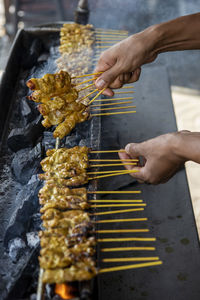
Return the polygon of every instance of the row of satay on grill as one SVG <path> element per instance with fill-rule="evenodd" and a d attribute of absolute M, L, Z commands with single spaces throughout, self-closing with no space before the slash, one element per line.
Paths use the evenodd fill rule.
<path fill-rule="evenodd" d="M 88 154 L 89 149 L 86 147 L 77 147 L 69 149 L 64 148 L 48 150 L 46 158 L 42 160 L 41 164 L 42 168 L 45 173 L 39 175 L 40 179 L 44 179 L 45 183 L 39 192 L 39 201 L 42 207 L 41 208 L 42 217 L 44 230 L 39 233 L 41 248 L 39 260 L 41 269 L 44 269 L 43 280 L 44 283 L 62 283 L 67 281 L 88 280 L 95 276 L 97 272 L 94 259 L 96 240 L 95 242 L 93 222 L 90 218 L 89 213 L 84 211 L 90 207 L 87 201 L 87 192 L 86 188 L 68 188 L 70 187 L 79 186 L 87 182 Z"/>
<path fill-rule="evenodd" d="M 84 211 L 90 207 L 87 201 L 87 190 L 84 188 L 74 188 L 88 183 L 87 173 L 89 148 L 85 147 L 75 147 L 71 149 L 52 149 L 47 151 L 47 156 L 41 163 L 44 173 L 39 175 L 40 179 L 45 180 L 45 184 L 39 192 L 39 201 L 41 206 L 41 210 L 44 230 L 39 233 L 41 248 L 39 260 L 41 269 L 44 269 L 43 280 L 44 283 L 60 283 L 69 281 L 84 280 L 88 280 L 95 276 L 97 272 L 94 259 L 96 240 L 95 242 L 93 223 L 90 218 L 89 213 Z M 45 75 L 41 78 L 33 78 L 28 81 L 27 86 L 34 92 L 27 98 L 39 103 L 38 108 L 44 119 L 42 123 L 44 127 L 48 128 L 52 126 L 57 126 L 52 135 L 56 138 L 62 138 L 70 133 L 77 123 L 83 122 L 89 118 L 89 110 L 87 104 L 89 99 L 85 96 L 89 93 L 89 89 L 80 91 L 75 86 L 77 79 L 75 79 L 72 85 L 71 76 L 81 75 L 87 73 L 92 66 L 93 46 L 95 40 L 92 26 L 88 25 L 84 26 L 77 24 L 64 24 L 61 30 L 60 45 L 59 50 L 61 55 L 57 62 L 59 73 Z"/>
<path fill-rule="evenodd" d="M 57 61 L 58 70 L 63 70 L 68 72 L 74 76 L 78 75 L 82 75 L 88 73 L 92 66 L 93 48 L 95 41 L 95 36 L 94 31 L 92 25 L 68 24 L 64 24 L 60 32 L 60 45 L 59 50 L 61 54 Z"/>
<path fill-rule="evenodd" d="M 88 83 L 81 84 L 81 89 L 76 89 L 77 79 L 79 82 L 80 79 L 73 78 L 73 84 L 71 78 L 76 75 L 81 75 L 87 73 L 91 68 L 93 51 L 92 46 L 94 42 L 94 32 L 91 25 L 68 24 L 64 24 L 61 29 L 60 48 L 61 57 L 59 59 L 64 63 L 60 64 L 57 60 L 60 72 L 53 74 L 47 74 L 40 78 L 32 78 L 28 80 L 27 85 L 33 92 L 28 98 L 38 103 L 39 103 L 38 108 L 44 119 L 42 123 L 44 127 L 48 128 L 52 126 L 57 126 L 53 134 L 55 138 L 62 138 L 70 133 L 77 123 L 83 122 L 89 118 L 89 113 L 88 104 L 89 99 L 87 96 L 91 90 L 88 86 Z M 63 62 L 63 57 L 65 57 L 65 62 Z"/>

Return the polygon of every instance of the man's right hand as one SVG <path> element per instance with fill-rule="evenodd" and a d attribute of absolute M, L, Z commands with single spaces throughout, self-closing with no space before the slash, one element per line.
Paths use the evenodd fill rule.
<path fill-rule="evenodd" d="M 131 83 L 136 81 L 140 78 L 141 66 L 146 63 L 152 62 L 157 56 L 153 50 L 153 44 L 154 26 L 148 28 L 144 31 L 133 35 L 129 37 L 118 43 L 102 53 L 95 69 L 94 73 L 103 72 L 96 81 L 95 84 L 98 89 L 109 88 L 103 93 L 109 96 L 113 95 L 112 89 L 118 88 L 122 87 L 124 83 Z"/>

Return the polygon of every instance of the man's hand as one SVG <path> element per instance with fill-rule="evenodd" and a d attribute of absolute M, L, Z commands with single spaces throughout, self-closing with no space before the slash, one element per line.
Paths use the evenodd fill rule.
<path fill-rule="evenodd" d="M 141 183 L 145 182 L 146 183 L 156 184 L 163 183 L 167 182 L 178 170 L 185 162 L 187 159 L 181 155 L 179 149 L 181 145 L 182 141 L 186 135 L 188 138 L 188 131 L 182 131 L 182 132 L 166 134 L 157 137 L 141 143 L 132 143 L 128 144 L 125 148 L 126 153 L 120 152 L 118 156 L 122 159 L 139 158 L 143 160 L 143 162 L 139 163 L 137 167 L 133 167 L 130 165 L 124 166 L 128 170 L 133 169 L 139 172 L 129 174 L 135 178 Z M 198 136 L 199 142 L 200 140 Z"/>
<path fill-rule="evenodd" d="M 123 84 L 137 81 L 139 78 L 141 70 L 141 65 L 154 61 L 158 54 L 164 52 L 171 51 L 195 49 L 200 49 L 200 40 L 199 36 L 200 20 L 200 13 L 191 15 L 185 16 L 173 20 L 149 27 L 143 31 L 133 35 L 103 52 L 96 66 L 95 72 L 104 72 L 96 81 L 96 88 L 101 89 L 107 87 L 108 89 L 104 91 L 104 95 L 113 96 L 112 88 L 120 88 Z"/>
<path fill-rule="evenodd" d="M 102 89 L 109 86 L 109 88 L 104 91 L 104 95 L 113 96 L 112 88 L 118 88 L 122 87 L 126 83 L 131 83 L 137 81 L 139 78 L 141 70 L 141 66 L 146 63 L 151 62 L 155 59 L 157 55 L 153 51 L 153 27 L 149 27 L 144 31 L 133 35 L 129 37 L 118 43 L 102 53 L 95 69 L 93 73 L 101 72 L 105 72 L 96 80 L 95 84 L 98 89 Z"/>

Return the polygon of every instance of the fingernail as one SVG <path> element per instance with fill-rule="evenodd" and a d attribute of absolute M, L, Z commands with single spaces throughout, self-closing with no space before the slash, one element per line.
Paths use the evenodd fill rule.
<path fill-rule="evenodd" d="M 127 144 L 125 148 L 125 150 L 128 154 L 130 149 L 131 144 Z"/>
<path fill-rule="evenodd" d="M 104 87 L 106 83 L 103 79 L 97 79 L 96 83 L 96 87 L 99 89 L 105 88 Z"/>

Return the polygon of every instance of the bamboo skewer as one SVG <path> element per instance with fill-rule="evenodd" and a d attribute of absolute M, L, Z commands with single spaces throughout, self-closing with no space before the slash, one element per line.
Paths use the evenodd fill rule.
<path fill-rule="evenodd" d="M 122 109 L 131 108 L 136 108 L 136 106 L 123 106 L 121 107 L 116 107 L 112 108 L 114 107 L 108 108 L 99 108 L 91 109 L 91 111 L 100 111 L 98 110 L 103 111 L 107 110 L 105 111 L 112 110 Z"/>
<path fill-rule="evenodd" d="M 136 159 L 89 159 L 90 162 L 113 162 L 128 161 L 133 161 L 137 162 L 140 160 Z"/>
<path fill-rule="evenodd" d="M 87 193 L 92 194 L 139 194 L 142 192 L 140 191 L 87 191 Z"/>
<path fill-rule="evenodd" d="M 100 199 L 102 200 L 90 200 L 87 202 L 96 203 L 100 203 L 98 202 L 103 203 L 127 203 L 125 202 L 134 203 L 143 203 L 143 200 L 117 200 L 119 199 L 115 200 L 104 200 Z"/>
<path fill-rule="evenodd" d="M 159 259 L 159 257 L 123 257 L 121 258 L 106 258 L 102 259 L 102 262 L 122 262 L 137 261 L 158 261 Z"/>
<path fill-rule="evenodd" d="M 76 86 L 76 87 L 86 83 L 97 79 L 99 77 L 96 77 L 94 78 L 80 82 L 74 86 Z"/>
<path fill-rule="evenodd" d="M 129 238 L 107 238 L 97 239 L 98 242 L 119 242 L 134 241 L 140 241 L 147 242 L 145 241 L 151 242 L 156 241 L 156 238 L 143 238 L 129 237 L 131 238 L 127 237 Z"/>
<path fill-rule="evenodd" d="M 112 211 L 108 211 L 93 213 L 91 214 L 96 216 L 99 215 L 104 215 L 113 214 L 122 213 L 131 212 L 138 211 L 142 211 L 145 209 L 143 208 L 136 208 L 132 209 L 118 210 Z"/>
<path fill-rule="evenodd" d="M 87 98 L 91 95 L 97 91 L 99 90 L 97 89 L 94 90 L 85 96 L 80 99 L 80 101 L 81 101 Z"/>
<path fill-rule="evenodd" d="M 139 268 L 148 267 L 159 265 L 163 264 L 162 263 L 162 261 L 159 261 L 155 262 L 144 263 L 129 265 L 113 267 L 100 269 L 99 272 L 100 273 L 110 272 L 124 270 Z"/>
<path fill-rule="evenodd" d="M 122 91 L 118 92 L 115 92 L 115 94 L 133 94 L 135 92 L 133 91 Z"/>
<path fill-rule="evenodd" d="M 101 251 L 104 252 L 111 252 L 126 251 L 154 251 L 157 249 L 154 247 L 116 247 L 114 248 L 102 248 Z"/>
<path fill-rule="evenodd" d="M 42 279 L 44 271 L 41 267 L 39 270 L 38 284 L 37 287 L 37 296 L 36 300 L 42 300 L 43 296 L 43 284 Z"/>
<path fill-rule="evenodd" d="M 99 72 L 95 73 L 87 74 L 77 76 L 71 77 L 71 79 L 75 79 L 80 78 L 92 76 L 101 74 L 104 72 Z"/>
<path fill-rule="evenodd" d="M 107 41 L 97 40 L 95 41 L 99 44 L 113 44 L 114 45 L 113 41 Z"/>
<path fill-rule="evenodd" d="M 108 106 L 113 106 L 123 104 L 129 104 L 134 102 L 130 101 L 125 101 L 123 102 L 112 103 L 108 103 L 104 104 L 106 103 L 98 104 L 92 104 L 91 107 L 95 107 Z"/>
<path fill-rule="evenodd" d="M 117 42 L 122 40 L 126 37 L 116 36 L 109 36 L 111 37 L 105 36 L 96 36 L 96 41 L 103 40 L 109 40 L 109 41 L 113 40 Z"/>
<path fill-rule="evenodd" d="M 93 208 L 97 208 L 112 207 L 131 207 L 135 206 L 133 207 L 139 206 L 137 207 L 146 206 L 146 204 L 144 203 L 137 204 L 139 203 L 130 204 L 125 203 L 123 204 L 100 204 L 94 205 L 96 204 L 89 206 Z"/>
<path fill-rule="evenodd" d="M 100 90 L 98 94 L 97 92 L 97 95 L 88 103 L 89 105 L 94 101 L 96 101 L 94 100 L 104 92 L 106 88 L 105 88 L 103 89 L 101 91 Z"/>
<path fill-rule="evenodd" d="M 129 36 L 121 34 L 118 35 L 112 34 L 97 34 L 94 36 L 98 39 L 99 38 L 115 38 L 120 39 L 118 38 L 124 39 Z"/>
<path fill-rule="evenodd" d="M 90 87 L 96 85 L 93 83 L 91 84 L 90 84 L 78 90 L 78 92 L 82 91 Z"/>
<path fill-rule="evenodd" d="M 131 233 L 135 232 L 133 233 L 149 232 L 149 229 L 114 229 L 114 230 L 112 229 L 110 230 L 97 230 L 94 232 L 99 233 L 104 233 L 102 234 L 109 233 Z"/>
<path fill-rule="evenodd" d="M 142 221 L 146 221 L 149 219 L 145 218 L 131 218 L 127 219 L 116 219 L 100 220 L 94 222 L 99 223 L 110 223 L 125 222 L 135 222 Z"/>
<path fill-rule="evenodd" d="M 134 98 L 132 97 L 120 97 L 118 98 L 114 98 L 100 99 L 95 100 L 95 102 L 99 102 L 102 101 L 100 102 L 110 101 L 125 100 L 131 100 Z"/>
<path fill-rule="evenodd" d="M 115 112 L 109 113 L 105 113 L 91 114 L 93 117 L 100 116 L 107 116 L 114 115 L 125 114 L 136 113 L 136 111 L 124 111 L 120 112 Z"/>
<path fill-rule="evenodd" d="M 109 46 L 107 45 L 100 45 L 96 46 L 96 49 L 109 49 Z"/>
<path fill-rule="evenodd" d="M 130 33 L 126 30 L 122 30 L 118 29 L 120 30 L 116 29 L 109 29 L 105 28 L 107 29 L 101 28 L 95 28 L 95 31 L 99 31 L 97 32 L 101 31 L 99 32 L 103 31 L 112 32 L 112 31 L 117 32 L 121 32 L 129 34 L 127 33 Z"/>
<path fill-rule="evenodd" d="M 91 153 L 113 153 L 126 152 L 125 150 L 121 149 L 117 150 L 93 150 L 89 152 Z"/>
<path fill-rule="evenodd" d="M 126 175 L 130 173 L 135 173 L 139 171 L 135 170 L 130 170 L 127 172 L 123 172 L 113 173 L 105 175 L 96 176 L 94 177 L 88 178 L 88 180 L 92 180 L 97 179 L 109 177 L 113 176 Z"/>
<path fill-rule="evenodd" d="M 101 31 L 99 30 L 96 31 L 96 28 L 95 30 L 95 34 L 111 34 L 120 35 L 124 35 L 128 36 L 128 31 L 114 30 L 106 30 L 108 29 L 104 30 L 102 29 Z"/>
<path fill-rule="evenodd" d="M 125 163 L 121 164 L 123 163 L 120 163 L 116 164 L 102 164 L 90 165 L 90 169 L 92 167 L 108 167 L 109 165 L 109 167 L 113 166 L 117 166 L 132 165 L 137 165 L 137 163 Z"/>
<path fill-rule="evenodd" d="M 91 175 L 104 174 L 117 173 L 128 172 L 133 170 L 127 170 L 123 169 L 121 170 L 111 170 L 107 171 L 109 170 L 105 171 L 95 171 L 87 172 L 87 174 Z"/>

